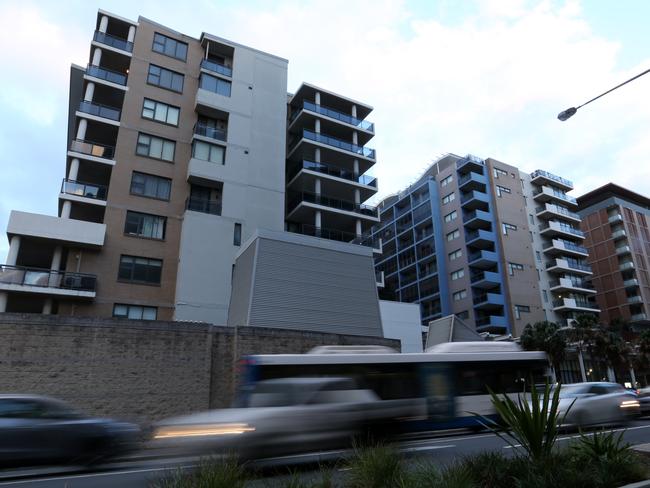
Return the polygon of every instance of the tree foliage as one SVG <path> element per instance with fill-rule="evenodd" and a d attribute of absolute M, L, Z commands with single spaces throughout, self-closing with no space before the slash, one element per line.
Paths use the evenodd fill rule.
<path fill-rule="evenodd" d="M 553 367 L 557 369 L 560 363 L 565 359 L 567 342 L 565 337 L 560 330 L 560 328 L 555 322 L 543 321 L 526 325 L 520 338 L 520 344 L 524 350 L 536 350 L 546 352 Z"/>

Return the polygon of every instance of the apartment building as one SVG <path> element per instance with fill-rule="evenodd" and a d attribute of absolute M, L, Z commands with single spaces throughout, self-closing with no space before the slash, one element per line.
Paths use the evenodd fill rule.
<path fill-rule="evenodd" d="M 225 324 L 228 316 L 233 266 L 241 245 L 259 229 L 274 231 L 294 230 L 337 240 L 355 241 L 377 219 L 376 210 L 361 203 L 376 191 L 376 180 L 363 175 L 375 162 L 375 153 L 363 146 L 374 134 L 374 125 L 363 120 L 372 107 L 304 83 L 292 97 L 287 95 L 287 60 L 204 32 L 196 39 L 142 17 L 134 21 L 99 10 L 86 66 L 71 67 L 67 152 L 57 216 L 12 211 L 7 228 L 10 248 L 5 264 L 0 267 L 0 311 L 106 316 L 169 320 L 198 320 Z"/>
<path fill-rule="evenodd" d="M 575 215 L 566 206 L 575 204 L 575 199 L 566 195 L 568 181 L 539 170 L 529 175 L 512 166 L 493 159 L 484 160 L 474 156 L 447 155 L 429 167 L 415 183 L 400 193 L 389 197 L 380 203 L 380 224 L 373 229 L 373 237 L 382 239 L 382 252 L 375 260 L 377 270 L 384 273 L 384 288 L 379 290 L 381 299 L 420 303 L 423 324 L 449 314 L 456 314 L 479 332 L 519 335 L 525 325 L 541 320 L 563 322 L 579 313 L 598 311 L 585 297 L 595 293 L 583 280 L 582 276 L 591 274 L 577 242 L 582 239 L 581 231 L 571 221 Z"/>
<path fill-rule="evenodd" d="M 650 261 L 650 231 L 647 223 L 650 218 L 650 199 L 618 185 L 609 183 L 578 198 L 578 212 L 582 218 L 581 227 L 586 236 L 585 245 L 589 252 L 589 261 L 594 273 L 592 279 L 597 292 L 595 299 L 601 311 L 601 319 L 605 324 L 617 319 L 622 319 L 637 327 L 650 325 L 650 281 L 648 268 Z"/>

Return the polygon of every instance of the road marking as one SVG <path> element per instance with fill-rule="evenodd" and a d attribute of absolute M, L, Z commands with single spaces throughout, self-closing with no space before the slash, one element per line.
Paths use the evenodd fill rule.
<path fill-rule="evenodd" d="M 431 450 L 450 448 L 457 447 L 454 445 L 445 445 L 441 446 L 425 446 L 415 447 L 400 449 L 401 452 L 415 452 Z"/>
<path fill-rule="evenodd" d="M 561 441 L 579 438 L 583 436 L 593 436 L 597 432 L 608 432 L 606 433 L 615 432 L 623 432 L 633 430 L 643 429 L 650 428 L 650 425 L 645 425 L 643 426 L 637 426 L 626 428 L 621 428 L 608 430 L 587 432 L 583 434 L 562 437 L 558 437 L 556 440 Z M 510 449 L 514 448 L 523 447 L 519 444 L 504 446 L 503 449 Z"/>

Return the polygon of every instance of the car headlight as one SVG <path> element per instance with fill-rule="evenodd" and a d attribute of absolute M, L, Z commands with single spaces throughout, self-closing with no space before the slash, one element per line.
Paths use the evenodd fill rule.
<path fill-rule="evenodd" d="M 255 431 L 255 428 L 245 423 L 225 423 L 223 424 L 189 425 L 170 426 L 162 427 L 155 430 L 154 435 L 154 439 L 176 438 L 187 437 L 215 436 L 224 435 L 237 435 Z"/>
<path fill-rule="evenodd" d="M 638 400 L 625 400 L 620 404 L 620 408 L 636 408 L 640 407 L 640 404 Z"/>

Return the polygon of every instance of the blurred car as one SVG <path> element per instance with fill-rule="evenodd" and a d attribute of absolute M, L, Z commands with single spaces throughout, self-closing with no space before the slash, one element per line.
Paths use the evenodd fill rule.
<path fill-rule="evenodd" d="M 640 411 L 641 415 L 646 415 L 650 414 L 650 387 L 645 387 L 647 388 L 642 388 L 638 390 L 638 394 L 637 398 L 640 404 Z"/>
<path fill-rule="evenodd" d="M 628 391 L 621 385 L 615 383 L 601 382 L 586 382 L 581 383 L 563 385 L 560 392 L 559 415 L 560 419 L 564 418 L 563 425 L 574 426 L 612 425 L 624 423 L 640 413 L 640 403 L 634 394 Z"/>
<path fill-rule="evenodd" d="M 413 403 L 400 400 L 382 400 L 371 390 L 358 388 L 351 378 L 283 378 L 258 382 L 239 407 L 211 411 L 173 418 L 159 422 L 155 427 L 151 447 L 169 454 L 235 453 L 241 458 L 257 458 L 341 447 L 347 444 L 353 436 L 364 433 L 374 427 L 389 427 L 392 420 L 414 414 L 417 408 Z"/>
<path fill-rule="evenodd" d="M 2 394 L 0 398 L 0 464 L 23 465 L 40 462 L 58 462 L 92 464 L 123 453 L 134 447 L 140 432 L 136 425 L 104 419 L 85 416 L 64 402 L 48 397 L 32 395 L 12 395 Z"/>

